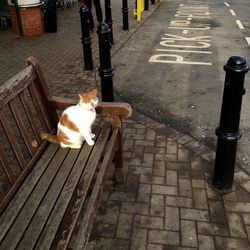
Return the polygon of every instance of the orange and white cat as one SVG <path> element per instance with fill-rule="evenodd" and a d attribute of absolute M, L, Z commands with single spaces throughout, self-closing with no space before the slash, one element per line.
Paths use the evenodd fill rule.
<path fill-rule="evenodd" d="M 42 139 L 45 139 L 53 143 L 59 144 L 63 148 L 76 148 L 76 149 L 81 147 L 84 140 L 90 145 L 94 145 L 94 140 L 95 134 L 92 134 L 91 127 L 96 117 L 96 113 L 95 108 L 98 104 L 97 89 L 94 89 L 90 91 L 79 95 L 80 99 L 78 105 L 71 106 L 64 110 L 60 119 L 58 123 L 57 130 L 57 135 L 53 135 L 46 133 L 41 134 Z"/>

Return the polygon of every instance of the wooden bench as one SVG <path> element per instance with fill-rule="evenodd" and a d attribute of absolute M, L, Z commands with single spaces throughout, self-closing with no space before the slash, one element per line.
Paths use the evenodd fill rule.
<path fill-rule="evenodd" d="M 57 145 L 42 141 L 40 133 L 44 132 L 55 133 L 58 120 L 58 111 L 76 103 L 77 101 L 60 98 L 49 97 L 45 81 L 38 62 L 33 58 L 28 58 L 28 66 L 0 87 L 0 119 L 1 123 L 0 152 L 1 159 L 0 178 L 1 187 L 0 192 L 1 196 L 0 213 L 0 249 L 8 250 L 13 249 L 85 249 L 88 240 L 103 190 L 108 171 L 114 161 L 116 177 L 122 176 L 122 118 L 130 117 L 132 112 L 129 104 L 121 103 L 100 103 L 96 110 L 98 115 L 110 118 L 108 123 L 100 122 L 96 125 L 95 134 L 96 132 L 95 145 L 91 147 L 84 143 L 81 149 L 62 149 Z"/>

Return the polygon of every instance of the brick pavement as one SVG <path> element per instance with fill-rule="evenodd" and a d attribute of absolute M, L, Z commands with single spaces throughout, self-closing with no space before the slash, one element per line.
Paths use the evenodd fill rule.
<path fill-rule="evenodd" d="M 210 182 L 213 168 L 214 152 L 194 139 L 174 129 L 158 123 L 134 111 L 132 119 L 124 121 L 124 165 L 126 172 L 126 182 L 124 186 L 115 186 L 111 179 L 108 182 L 98 214 L 97 219 L 90 238 L 88 249 L 105 249 L 109 250 L 130 249 L 143 250 L 216 249 L 250 249 L 250 176 L 240 169 L 236 168 L 235 179 L 235 191 L 223 194 L 214 189 Z M 0 78 L 1 82 L 5 81 L 24 66 L 24 60 L 30 55 L 37 57 L 40 61 L 49 85 L 49 89 L 52 94 L 63 96 L 74 96 L 77 92 L 99 84 L 99 80 L 95 71 L 87 72 L 83 70 L 82 51 L 80 40 L 78 5 L 58 13 L 58 32 L 54 34 L 44 34 L 37 37 L 16 39 L 9 30 L 0 33 L 0 62 Z M 117 1 L 113 13 L 114 24 L 115 44 L 112 49 L 113 56 L 139 26 L 134 20 L 130 22 L 131 28 L 129 32 L 121 30 L 121 18 Z M 95 64 L 97 67 L 98 55 L 96 34 L 94 32 L 92 46 Z M 152 6 L 144 18 L 149 17 L 156 7 Z"/>

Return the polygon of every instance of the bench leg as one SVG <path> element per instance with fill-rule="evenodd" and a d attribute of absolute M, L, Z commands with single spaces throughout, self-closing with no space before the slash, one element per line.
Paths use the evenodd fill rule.
<path fill-rule="evenodd" d="M 123 150 L 121 136 L 120 136 L 118 149 L 117 150 L 115 154 L 115 159 L 114 157 L 115 163 L 115 182 L 119 184 L 124 184 L 124 176 L 123 159 Z"/>

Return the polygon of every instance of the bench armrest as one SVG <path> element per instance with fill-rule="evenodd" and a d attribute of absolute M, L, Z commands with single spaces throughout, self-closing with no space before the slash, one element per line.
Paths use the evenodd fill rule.
<path fill-rule="evenodd" d="M 115 116 L 119 116 L 122 118 L 129 118 L 132 114 L 132 110 L 131 106 L 127 103 L 111 102 L 100 102 L 97 107 L 96 109 L 96 113 L 105 116 L 109 116 L 113 117 Z M 68 107 L 74 105 L 76 105 L 78 101 L 72 99 L 57 97 L 52 97 L 48 100 L 52 108 L 59 110 L 64 110 Z"/>

